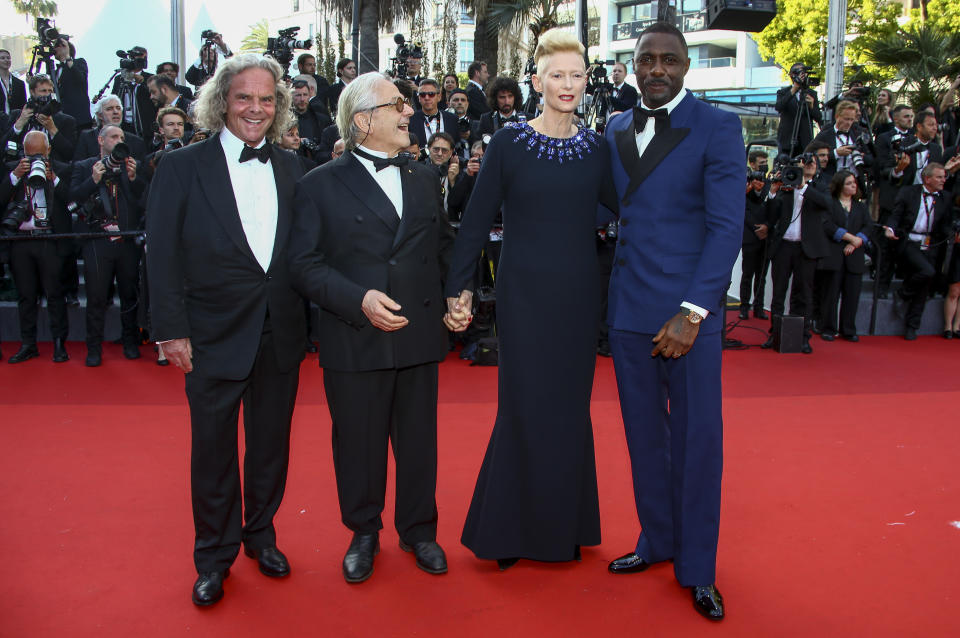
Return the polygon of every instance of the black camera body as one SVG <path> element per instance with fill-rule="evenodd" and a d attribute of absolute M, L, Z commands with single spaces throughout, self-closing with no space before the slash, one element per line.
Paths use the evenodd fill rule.
<path fill-rule="evenodd" d="M 118 142 L 114 147 L 112 151 L 102 159 L 103 164 L 105 168 L 105 179 L 116 179 L 126 172 L 126 160 L 130 155 L 129 147 L 123 142 Z"/>
<path fill-rule="evenodd" d="M 774 165 L 774 175 L 780 175 L 773 180 L 779 183 L 785 189 L 793 189 L 801 186 L 804 182 L 803 166 L 812 163 L 818 163 L 815 154 L 807 152 L 792 158 L 785 154 L 778 157 Z"/>
<path fill-rule="evenodd" d="M 746 178 L 748 182 L 756 180 L 757 181 L 766 181 L 766 172 L 762 171 L 748 170 Z"/>
<path fill-rule="evenodd" d="M 423 58 L 423 48 L 422 43 L 418 42 L 407 43 L 405 38 L 402 34 L 398 33 L 394 35 L 394 41 L 397 45 L 397 49 L 395 57 L 390 59 L 393 63 L 393 75 L 398 79 L 407 79 L 407 63 L 410 57 L 419 58 Z"/>
<path fill-rule="evenodd" d="M 136 50 L 125 51 L 117 49 L 116 54 L 120 59 L 119 66 L 122 70 L 136 72 L 146 69 L 147 65 L 147 61 L 145 57 L 139 56 Z"/>
<path fill-rule="evenodd" d="M 795 65 L 791 69 L 789 76 L 793 82 L 797 83 L 803 89 L 813 88 L 820 85 L 819 77 L 808 75 L 813 69 L 805 65 Z"/>
<path fill-rule="evenodd" d="M 26 221 L 30 216 L 26 199 L 18 201 L 11 202 L 7 207 L 0 222 L 0 226 L 4 231 L 11 232 L 16 232 L 22 223 Z"/>
<path fill-rule="evenodd" d="M 52 94 L 48 95 L 35 97 L 31 96 L 26 102 L 25 107 L 31 109 L 35 115 L 42 115 L 51 116 L 57 113 L 61 110 L 61 105 Z"/>
<path fill-rule="evenodd" d="M 313 44 L 312 39 L 302 40 L 295 39 L 300 27 L 297 26 L 279 30 L 277 38 L 268 38 L 266 54 L 274 58 L 284 69 L 285 73 L 287 72 L 294 56 L 293 51 L 297 49 L 310 49 Z"/>

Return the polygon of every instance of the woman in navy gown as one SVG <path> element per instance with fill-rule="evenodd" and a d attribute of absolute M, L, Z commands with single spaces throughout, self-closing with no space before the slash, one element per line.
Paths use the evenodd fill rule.
<path fill-rule="evenodd" d="M 574 113 L 587 81 L 582 45 L 570 34 L 552 30 L 542 36 L 534 56 L 537 68 L 533 86 L 544 95 L 544 113 L 532 121 L 509 125 L 496 133 L 490 142 L 460 228 L 447 281 L 448 325 L 464 329 L 472 295 L 469 290 L 479 255 L 498 212 L 503 209 L 504 237 L 497 279 L 497 318 L 499 342 L 499 409 L 463 531 L 462 542 L 481 559 L 496 559 L 504 570 L 521 558 L 545 561 L 568 561 L 579 557 L 579 546 L 600 544 L 600 526 L 590 401 L 596 357 L 596 329 L 601 310 L 596 240 L 598 202 L 615 207 L 606 141 L 592 130 L 578 127 Z"/>

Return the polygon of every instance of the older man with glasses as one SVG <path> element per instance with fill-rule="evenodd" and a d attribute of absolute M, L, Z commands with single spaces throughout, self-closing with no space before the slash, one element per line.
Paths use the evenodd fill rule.
<path fill-rule="evenodd" d="M 459 136 L 456 116 L 445 111 L 439 111 L 439 105 L 441 97 L 440 87 L 436 80 L 427 78 L 421 81 L 419 85 L 417 95 L 421 110 L 415 112 L 410 119 L 410 132 L 416 135 L 419 140 L 421 147 L 426 147 L 429 140 L 437 133 L 444 132 L 453 136 Z"/>

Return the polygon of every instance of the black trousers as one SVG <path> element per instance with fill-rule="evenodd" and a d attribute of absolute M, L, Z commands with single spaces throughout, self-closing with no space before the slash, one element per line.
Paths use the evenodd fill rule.
<path fill-rule="evenodd" d="M 923 310 L 936 275 L 936 250 L 921 250 L 921 243 L 913 241 L 906 241 L 900 256 L 901 263 L 908 273 L 900 292 L 907 303 L 905 315 L 906 327 L 916 329 L 920 327 Z"/>
<path fill-rule="evenodd" d="M 68 323 L 61 282 L 62 260 L 58 253 L 56 241 L 47 239 L 40 240 L 20 240 L 11 242 L 10 255 L 10 264 L 14 282 L 18 293 L 18 309 L 21 337 L 23 345 L 35 345 L 37 338 L 38 301 L 42 290 L 46 293 L 51 336 L 55 339 L 67 339 Z"/>
<path fill-rule="evenodd" d="M 790 314 L 804 316 L 805 338 L 809 340 L 811 323 L 813 319 L 813 283 L 816 267 L 816 260 L 808 257 L 804 254 L 801 242 L 782 240 L 772 260 L 773 296 L 771 304 L 771 313 L 775 316 L 784 314 L 786 293 L 792 279 L 793 284 L 791 296 Z"/>
<path fill-rule="evenodd" d="M 195 531 L 194 563 L 198 572 L 221 571 L 230 566 L 238 554 L 241 542 L 251 549 L 257 550 L 277 544 L 273 520 L 284 495 L 289 455 L 290 426 L 299 380 L 299 365 L 285 372 L 278 369 L 271 331 L 266 323 L 252 371 L 247 378 L 239 381 L 207 378 L 191 373 L 185 375 L 185 388 L 190 408 L 192 437 L 191 462 L 191 490 Z M 242 496 L 237 444 L 239 410 L 242 403 L 243 409 L 245 441 L 244 474 Z"/>
<path fill-rule="evenodd" d="M 324 384 L 332 421 L 333 456 L 342 521 L 352 532 L 373 533 L 383 528 L 381 517 L 385 501 L 388 439 L 393 449 L 396 471 L 395 526 L 401 539 L 407 544 L 435 540 L 438 516 L 435 496 L 437 472 L 437 399 L 438 363 L 428 363 L 407 368 L 360 372 L 324 370 Z"/>
<path fill-rule="evenodd" d="M 742 271 L 740 286 L 740 309 L 748 309 L 751 305 L 750 301 L 752 296 L 754 309 L 762 309 L 764 304 L 766 278 L 769 262 L 766 258 L 766 240 L 757 243 L 743 244 L 741 261 Z"/>
<path fill-rule="evenodd" d="M 87 297 L 86 320 L 86 341 L 89 348 L 99 349 L 103 340 L 105 312 L 108 304 L 110 286 L 115 277 L 120 298 L 122 337 L 124 344 L 138 344 L 137 313 L 140 249 L 132 240 L 125 239 L 114 241 L 104 238 L 90 240 L 83 245 L 84 273 Z"/>
<path fill-rule="evenodd" d="M 821 278 L 823 286 L 818 292 L 822 294 L 817 318 L 823 331 L 838 333 L 845 336 L 852 336 L 857 335 L 856 318 L 862 287 L 863 273 L 855 273 L 848 270 L 844 264 L 840 270 L 830 271 L 817 271 L 817 276 Z"/>
<path fill-rule="evenodd" d="M 608 345 L 609 327 L 606 320 L 608 307 L 609 286 L 617 243 L 613 240 L 598 240 L 599 281 L 598 285 L 601 292 L 601 311 L 598 324 L 598 344 Z"/>
<path fill-rule="evenodd" d="M 877 286 L 880 291 L 885 291 L 889 289 L 895 272 L 897 257 L 895 248 L 896 242 L 893 240 L 889 240 L 881 231 L 876 239 L 877 249 L 879 253 L 880 264 L 876 274 L 877 282 Z M 892 211 L 881 209 L 879 211 L 878 222 L 885 225 Z"/>

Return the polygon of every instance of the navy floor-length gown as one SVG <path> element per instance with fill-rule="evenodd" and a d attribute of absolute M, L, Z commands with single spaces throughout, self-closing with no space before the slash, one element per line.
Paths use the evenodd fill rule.
<path fill-rule="evenodd" d="M 580 129 L 573 138 L 559 139 L 541 135 L 525 122 L 501 129 L 490 141 L 456 241 L 447 284 L 447 296 L 455 296 L 471 283 L 479 255 L 499 210 L 503 211 L 504 237 L 497 276 L 496 307 L 499 343 L 498 412 L 463 530 L 462 542 L 481 559 L 519 557 L 547 561 L 573 560 L 576 547 L 600 544 L 600 523 L 590 402 L 595 365 L 600 299 L 596 237 L 598 201 L 615 198 L 609 175 L 609 156 L 605 140 L 590 129 Z"/>

